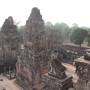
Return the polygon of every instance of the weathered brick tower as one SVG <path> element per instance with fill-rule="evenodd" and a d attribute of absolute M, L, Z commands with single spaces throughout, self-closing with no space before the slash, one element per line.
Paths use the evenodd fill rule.
<path fill-rule="evenodd" d="M 22 46 L 21 44 L 20 55 L 18 57 L 18 61 L 16 67 L 17 65 L 17 81 L 20 82 L 25 90 L 40 90 L 41 87 L 42 89 L 41 76 L 42 72 L 41 67 L 43 66 L 42 63 L 42 59 L 43 61 L 42 57 L 44 56 L 41 55 L 43 50 L 43 44 L 42 46 L 44 39 L 44 20 L 43 22 L 42 17 L 40 13 L 39 9 L 37 9 L 36 7 L 32 9 L 30 16 L 27 21 L 26 24 L 26 29 L 24 33 L 24 38 Z"/>
<path fill-rule="evenodd" d="M 15 69 L 15 67 L 17 59 L 17 53 L 19 45 L 19 34 L 17 30 L 17 27 L 14 23 L 14 21 L 12 17 L 10 16 L 6 19 L 5 20 L 5 21 L 1 28 L 0 35 L 0 51 L 1 49 L 0 54 L 0 61 L 4 63 L 3 64 L 2 63 L 0 67 L 2 67 L 2 72 L 0 73 L 5 73 L 9 72 L 13 69 Z M 0 70 L 1 72 L 1 68 Z"/>

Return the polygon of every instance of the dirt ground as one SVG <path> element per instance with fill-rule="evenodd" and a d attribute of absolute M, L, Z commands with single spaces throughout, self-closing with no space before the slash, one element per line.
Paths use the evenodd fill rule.
<path fill-rule="evenodd" d="M 3 81 L 0 81 L 0 90 L 24 90 L 22 88 L 15 83 L 15 78 L 14 80 L 10 80 L 5 77 L 1 75 L 0 74 L 0 79 L 3 79 Z"/>
<path fill-rule="evenodd" d="M 63 64 L 67 69 L 66 74 L 73 77 L 73 82 L 76 83 L 78 79 L 78 77 L 75 72 L 76 69 L 75 66 L 69 64 L 63 63 Z"/>

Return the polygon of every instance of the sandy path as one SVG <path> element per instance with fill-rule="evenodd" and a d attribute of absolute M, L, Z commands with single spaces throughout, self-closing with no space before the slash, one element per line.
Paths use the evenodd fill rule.
<path fill-rule="evenodd" d="M 4 76 L 0 76 L 0 79 L 3 79 L 3 81 L 0 81 L 0 90 L 3 90 L 4 87 L 6 90 L 24 90 L 14 82 L 16 80 L 9 80 L 5 77 Z"/>
<path fill-rule="evenodd" d="M 78 79 L 78 77 L 75 72 L 76 69 L 73 65 L 64 63 L 63 64 L 67 69 L 67 70 L 66 74 L 73 77 L 73 82 L 75 82 L 76 83 Z"/>

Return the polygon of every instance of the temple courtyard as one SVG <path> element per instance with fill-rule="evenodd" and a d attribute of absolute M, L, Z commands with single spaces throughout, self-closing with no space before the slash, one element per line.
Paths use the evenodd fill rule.
<path fill-rule="evenodd" d="M 15 83 L 15 81 L 16 79 L 9 80 L 8 78 L 2 75 L 0 75 L 0 90 L 23 90 L 20 86 Z M 76 82 L 78 78 L 77 77 L 75 73 L 75 67 L 74 66 L 69 64 L 63 63 L 63 65 L 67 68 L 67 72 L 66 73 L 71 76 L 73 76 L 73 81 Z"/>
<path fill-rule="evenodd" d="M 11 80 L 8 79 L 2 75 L 0 75 L 0 80 L 1 78 L 0 83 L 0 90 L 24 90 L 22 88 L 15 83 L 15 79 Z"/>

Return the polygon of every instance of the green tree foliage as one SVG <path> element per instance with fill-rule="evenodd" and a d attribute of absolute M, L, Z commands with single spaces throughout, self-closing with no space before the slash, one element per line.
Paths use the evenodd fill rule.
<path fill-rule="evenodd" d="M 46 22 L 45 24 L 45 28 L 46 32 L 48 30 L 54 29 L 54 27 L 52 23 L 50 22 Z"/>
<path fill-rule="evenodd" d="M 71 38 L 71 40 L 73 43 L 81 46 L 81 45 L 83 42 L 88 33 L 86 29 L 79 28 L 75 29 L 72 33 Z"/>
<path fill-rule="evenodd" d="M 69 38 L 70 34 L 71 31 L 69 27 L 66 23 L 57 23 L 54 25 L 55 29 L 60 31 L 64 41 L 69 39 L 70 37 Z"/>
<path fill-rule="evenodd" d="M 71 29 L 70 28 L 66 23 L 57 23 L 53 25 L 51 22 L 47 22 L 45 25 L 46 30 L 51 31 L 49 30 L 53 30 L 57 32 L 58 32 L 60 38 L 57 39 L 62 39 L 62 41 L 65 41 L 70 40 Z"/>
<path fill-rule="evenodd" d="M 88 35 L 87 42 L 88 42 L 88 46 L 90 46 L 90 35 Z"/>
<path fill-rule="evenodd" d="M 60 46 L 61 43 L 62 45 L 63 40 L 62 35 L 60 29 L 57 29 L 51 22 L 47 22 L 45 25 L 46 36 L 48 40 L 47 40 L 50 47 L 53 47 Z"/>
<path fill-rule="evenodd" d="M 86 39 L 87 43 L 88 41 L 88 46 L 90 46 L 90 31 L 88 31 L 88 35 Z"/>

